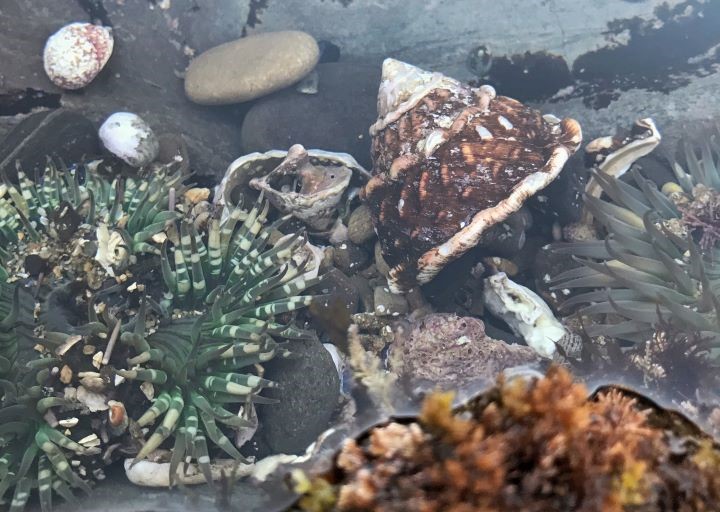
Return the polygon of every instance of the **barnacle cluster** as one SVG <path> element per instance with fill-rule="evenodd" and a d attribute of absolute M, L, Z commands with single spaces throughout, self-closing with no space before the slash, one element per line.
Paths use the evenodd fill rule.
<path fill-rule="evenodd" d="M 140 460 L 174 436 L 170 483 L 180 464 L 195 458 L 207 479 L 211 480 L 209 464 L 215 452 L 207 439 L 237 461 L 243 459 L 231 438 L 236 430 L 248 425 L 254 403 L 270 403 L 257 393 L 274 384 L 262 378 L 262 363 L 291 354 L 284 340 L 306 338 L 313 333 L 294 326 L 292 312 L 312 302 L 302 291 L 320 280 L 305 275 L 306 261 L 292 260 L 294 250 L 306 240 L 297 234 L 272 245 L 270 239 L 286 218 L 265 227 L 270 206 L 261 198 L 246 211 L 240 204 L 223 213 L 206 203 L 203 216 L 184 198 L 186 175 L 163 166 L 149 179 L 138 177 L 104 178 L 97 163 L 61 169 L 49 161 L 45 172 L 32 181 L 19 169 L 16 184 L 6 178 L 0 188 L 0 337 L 0 500 L 10 503 L 11 510 L 22 510 L 35 487 L 44 511 L 51 507 L 53 492 L 72 500 L 74 488 L 90 492 L 92 480 L 105 478 L 101 467 L 123 455 Z"/>
<path fill-rule="evenodd" d="M 671 166 L 677 180 L 660 187 L 634 169 L 630 171 L 631 179 L 626 181 L 608 176 L 601 171 L 595 172 L 594 177 L 607 198 L 586 197 L 586 207 L 605 231 L 604 239 L 559 244 L 553 249 L 558 252 L 573 255 L 582 265 L 557 275 L 553 280 L 554 288 L 577 290 L 562 306 L 564 311 L 573 311 L 597 321 L 585 326 L 590 336 L 605 335 L 632 342 L 643 342 L 652 338 L 658 324 L 662 319 L 680 328 L 698 333 L 716 345 L 720 338 L 720 249 L 717 245 L 720 217 L 717 213 L 717 192 L 720 188 L 720 133 L 715 133 L 700 140 L 696 147 L 686 142 L 684 149 L 684 163 L 673 161 Z"/>
<path fill-rule="evenodd" d="M 719 499 L 720 459 L 718 449 L 707 439 L 685 435 L 657 426 L 664 411 L 645 408 L 634 398 L 615 388 L 589 397 L 585 386 L 575 382 L 567 371 L 554 366 L 543 379 L 516 379 L 504 383 L 453 411 L 451 394 L 432 394 L 426 400 L 416 421 L 394 422 L 373 428 L 365 437 L 347 440 L 336 460 L 335 469 L 322 478 L 334 488 L 334 499 L 329 499 L 327 485 L 304 485 L 307 494 L 299 503 L 306 510 L 372 510 L 539 511 L 554 510 L 613 511 L 702 510 Z"/>

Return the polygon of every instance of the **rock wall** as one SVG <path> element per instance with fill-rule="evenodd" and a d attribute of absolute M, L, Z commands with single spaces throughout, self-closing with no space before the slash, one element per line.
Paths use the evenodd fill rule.
<path fill-rule="evenodd" d="M 461 79 L 493 84 L 503 94 L 539 105 L 544 111 L 573 116 L 582 123 L 587 139 L 601 135 L 640 116 L 654 116 L 667 139 L 675 138 L 699 119 L 718 119 L 720 112 L 720 31 L 720 2 L 714 0 L 384 0 L 114 0 L 3 0 L 0 4 L 0 137 L 33 110 L 62 107 L 76 108 L 97 123 L 116 110 L 132 110 L 147 120 L 158 132 L 184 133 L 194 166 L 201 174 L 218 175 L 242 150 L 240 127 L 248 105 L 203 108 L 187 101 L 183 93 L 183 73 L 191 57 L 216 45 L 248 34 L 285 29 L 299 29 L 340 46 L 342 64 L 379 66 L 383 57 L 390 56 Z M 52 85 L 42 71 L 42 48 L 47 37 L 68 21 L 99 21 L 114 28 L 116 49 L 105 71 L 81 92 L 63 92 Z M 469 67 L 468 57 L 476 57 Z"/>
<path fill-rule="evenodd" d="M 581 122 L 588 138 L 603 134 L 618 124 L 628 124 L 639 116 L 653 116 L 668 139 L 681 135 L 680 124 L 720 117 L 720 31 L 720 2 L 709 0 L 503 0 L 266 0 L 252 1 L 255 23 L 246 30 L 250 33 L 291 27 L 308 31 L 319 39 L 329 39 L 341 47 L 345 56 L 380 59 L 389 56 L 456 77 L 495 85 L 499 93 L 541 105 L 544 110 L 575 117 Z M 468 65 L 468 57 L 481 46 L 485 63 L 475 64 L 475 74 Z"/>

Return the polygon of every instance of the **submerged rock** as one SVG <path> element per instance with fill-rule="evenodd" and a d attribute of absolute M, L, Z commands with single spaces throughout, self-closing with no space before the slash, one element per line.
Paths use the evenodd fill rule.
<path fill-rule="evenodd" d="M 286 147 L 297 142 L 305 146 L 349 153 L 362 165 L 371 168 L 368 128 L 376 118 L 376 99 L 377 85 L 380 79 L 380 66 L 354 62 L 339 62 L 318 65 L 319 82 L 317 94 L 309 95 L 290 89 L 278 93 L 261 100 L 248 111 L 243 124 L 241 134 L 241 144 L 245 152 L 262 151 Z"/>
<path fill-rule="evenodd" d="M 306 33 L 298 31 L 281 31 L 254 35 L 226 43 L 210 49 L 193 60 L 188 67 L 185 78 L 185 91 L 189 99 L 197 103 L 208 105 L 219 105 L 237 103 L 254 99 L 289 86 L 301 79 L 313 69 L 319 60 L 319 48 L 313 37 Z"/>
<path fill-rule="evenodd" d="M 325 40 L 318 41 L 318 45 L 320 52 L 320 63 L 327 63 L 336 62 L 340 59 L 341 53 L 340 47 L 333 43 L 329 41 Z"/>
<path fill-rule="evenodd" d="M 36 172 L 44 169 L 48 157 L 62 159 L 65 163 L 80 161 L 82 157 L 92 157 L 99 153 L 98 137 L 96 129 L 92 122 L 76 111 L 63 109 L 40 112 L 31 115 L 18 124 L 0 143 L 0 171 L 13 175 L 17 161 L 28 176 L 34 176 Z"/>
<path fill-rule="evenodd" d="M 333 260 L 335 265 L 341 270 L 349 275 L 356 273 L 365 267 L 368 260 L 369 256 L 362 248 L 350 242 L 343 242 L 333 247 Z"/>
<path fill-rule="evenodd" d="M 311 309 L 316 317 L 324 312 L 329 320 L 339 320 L 331 317 L 339 316 L 336 308 L 343 308 L 349 316 L 359 311 L 359 292 L 353 281 L 343 272 L 336 268 L 332 268 L 324 273 L 322 281 L 310 290 L 315 294 L 329 297 L 326 301 L 316 300 Z"/>
<path fill-rule="evenodd" d="M 375 233 L 370 210 L 367 205 L 361 205 L 352 212 L 348 221 L 347 232 L 348 238 L 354 243 L 359 245 L 364 243 L 371 239 L 375 234 Z"/>
<path fill-rule="evenodd" d="M 261 406 L 257 409 L 263 440 L 272 453 L 300 454 L 327 428 L 331 417 L 338 404 L 340 388 L 340 382 L 337 370 L 330 354 L 318 340 L 292 341 L 291 348 L 296 357 L 292 359 L 276 359 L 268 363 L 265 377 L 277 383 L 279 387 L 265 391 L 266 396 L 279 399 L 280 403 Z"/>
<path fill-rule="evenodd" d="M 392 354 L 389 361 L 401 361 L 400 375 L 414 383 L 427 383 L 430 388 L 438 387 L 455 390 L 491 384 L 504 369 L 539 362 L 539 357 L 530 347 L 519 345 L 511 345 L 499 340 L 490 338 L 485 332 L 484 323 L 479 319 L 472 317 L 461 317 L 451 314 L 432 314 L 424 317 L 412 326 L 409 332 L 398 333 L 391 348 Z"/>
<path fill-rule="evenodd" d="M 408 313 L 409 309 L 408 302 L 404 295 L 392 293 L 387 286 L 376 286 L 373 294 L 374 312 L 376 316 L 387 316 L 396 317 Z"/>

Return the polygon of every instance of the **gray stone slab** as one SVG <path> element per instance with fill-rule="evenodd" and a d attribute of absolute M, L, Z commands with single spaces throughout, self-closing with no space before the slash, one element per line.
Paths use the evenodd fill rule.
<path fill-rule="evenodd" d="M 222 175 L 227 164 L 239 155 L 240 115 L 235 107 L 208 108 L 192 104 L 185 97 L 183 89 L 183 74 L 191 52 L 180 29 L 180 18 L 183 17 L 185 30 L 205 33 L 204 24 L 224 19 L 221 8 L 193 10 L 195 2 L 188 0 L 174 0 L 166 11 L 151 2 L 110 0 L 93 4 L 102 7 L 86 11 L 79 8 L 80 3 L 72 0 L 37 1 L 33 0 L 3 0 L 0 10 L 0 107 L 9 94 L 30 89 L 58 96 L 60 105 L 80 111 L 98 124 L 115 111 L 133 111 L 147 121 L 157 133 L 178 133 L 183 135 L 187 143 L 193 168 L 200 174 Z M 115 48 L 108 64 L 89 86 L 79 92 L 65 92 L 54 86 L 45 75 L 42 64 L 42 49 L 48 36 L 65 24 L 74 21 L 86 21 L 96 18 L 113 27 Z M 15 116 L 15 123 L 22 118 L 23 114 Z M 206 43 L 215 42 L 205 38 L 199 38 Z M 235 28 L 240 30 L 244 22 Z"/>

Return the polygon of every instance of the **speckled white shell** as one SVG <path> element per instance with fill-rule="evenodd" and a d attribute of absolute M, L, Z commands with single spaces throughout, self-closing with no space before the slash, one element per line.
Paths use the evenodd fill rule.
<path fill-rule="evenodd" d="M 112 53 L 114 42 L 111 29 L 106 27 L 85 23 L 77 22 L 64 26 L 49 38 L 46 43 L 43 56 L 44 68 L 51 81 L 60 88 L 72 90 L 84 87 L 90 83 L 104 67 Z"/>
<path fill-rule="evenodd" d="M 155 134 L 146 122 L 136 114 L 127 112 L 119 112 L 111 115 L 101 126 L 99 130 L 99 136 L 105 148 L 133 167 L 141 167 L 150 163 L 156 158 L 159 152 L 159 142 Z"/>
<path fill-rule="evenodd" d="M 551 309 L 538 295 L 529 289 L 510 280 L 503 271 L 484 280 L 485 286 L 483 292 L 486 307 L 495 315 L 504 320 L 516 335 L 522 336 L 526 343 L 540 355 L 547 358 L 552 358 L 556 350 L 556 345 L 567 333 L 563 325 L 555 318 Z"/>

